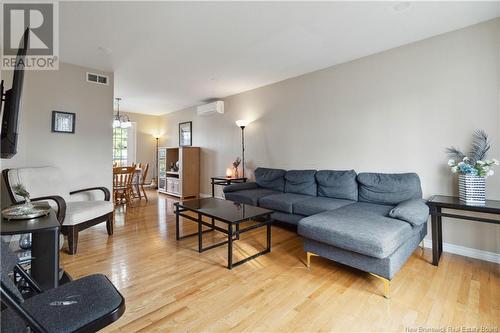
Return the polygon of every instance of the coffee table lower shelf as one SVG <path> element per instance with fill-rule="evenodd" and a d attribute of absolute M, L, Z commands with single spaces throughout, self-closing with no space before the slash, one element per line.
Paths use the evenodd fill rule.
<path fill-rule="evenodd" d="M 262 216 L 258 216 L 264 221 L 259 221 L 252 225 L 242 228 L 239 226 L 243 222 L 249 221 L 250 219 L 235 222 L 223 220 L 214 216 L 208 215 L 195 210 L 183 207 L 181 203 L 175 203 L 176 225 L 176 240 L 181 240 L 189 237 L 198 236 L 198 252 L 201 253 L 208 250 L 228 244 L 228 251 L 227 268 L 231 269 L 260 256 L 271 252 L 271 223 L 272 225 L 271 213 L 267 213 Z M 262 227 L 266 227 L 266 249 L 236 262 L 233 262 L 233 242 L 240 239 L 240 235 L 244 233 Z M 228 236 L 227 240 L 218 243 L 203 247 L 203 233 L 218 231 Z M 180 235 L 180 217 L 190 220 L 198 224 L 198 231 L 187 235 Z M 227 225 L 227 230 L 215 224 L 216 220 Z M 197 216 L 197 218 L 184 213 L 188 211 L 194 212 Z M 203 217 L 207 217 L 211 219 L 211 223 L 203 221 Z M 208 227 L 208 230 L 203 230 L 203 226 Z"/>

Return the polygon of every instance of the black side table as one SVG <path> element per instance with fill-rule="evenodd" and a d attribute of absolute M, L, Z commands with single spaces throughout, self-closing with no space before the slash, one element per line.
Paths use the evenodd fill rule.
<path fill-rule="evenodd" d="M 432 239 L 433 265 L 438 266 L 440 257 L 442 253 L 442 217 L 447 217 L 487 223 L 500 224 L 500 201 L 492 200 L 487 200 L 485 205 L 479 206 L 468 205 L 461 201 L 458 197 L 444 196 L 437 195 L 430 198 L 427 203 L 430 209 L 431 219 Z M 442 208 L 462 211 L 477 212 L 498 215 L 498 218 L 488 218 L 468 216 L 457 213 L 443 213 Z"/>
<path fill-rule="evenodd" d="M 31 257 L 33 257 L 31 264 L 31 274 L 33 278 L 41 287 L 44 290 L 59 287 L 59 234 L 60 224 L 57 219 L 54 211 L 51 211 L 49 215 L 29 220 L 14 220 L 8 221 L 2 217 L 0 233 L 2 236 L 7 235 L 12 235 L 32 233 L 32 238 Z"/>
<path fill-rule="evenodd" d="M 233 178 L 235 177 L 215 176 L 217 177 L 211 177 L 212 195 L 212 197 L 214 197 L 215 185 L 227 186 L 232 184 L 235 183 L 244 183 L 248 180 L 247 179 L 246 177 Z"/>

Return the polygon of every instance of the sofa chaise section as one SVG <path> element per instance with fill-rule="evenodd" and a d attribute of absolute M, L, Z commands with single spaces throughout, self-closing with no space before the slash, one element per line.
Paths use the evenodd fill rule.
<path fill-rule="evenodd" d="M 298 226 L 298 232 L 304 239 L 304 248 L 307 253 L 308 267 L 311 255 L 318 255 L 368 272 L 382 279 L 386 287 L 384 296 L 388 297 L 389 284 L 394 275 L 404 264 L 426 235 L 427 227 L 428 207 L 420 201 L 422 194 L 419 177 L 415 173 L 401 174 L 362 173 L 357 176 L 359 198 L 359 202 L 330 211 L 310 216 L 299 221 Z M 400 214 L 410 210 L 411 215 L 408 221 L 391 217 L 395 211 Z M 413 223 L 416 216 L 420 218 L 419 223 Z M 403 205 L 404 209 L 393 209 L 399 205 Z M 416 204 L 407 203 L 413 200 Z M 416 209 L 421 211 L 416 214 Z"/>
<path fill-rule="evenodd" d="M 305 238 L 324 243 L 350 251 L 378 258 L 384 258 L 391 254 L 403 243 L 412 236 L 413 232 L 412 226 L 409 223 L 388 217 L 389 211 L 394 207 L 382 205 L 366 203 L 355 203 L 337 209 L 310 216 L 300 221 L 298 228 L 298 233 Z"/>
<path fill-rule="evenodd" d="M 385 288 L 383 297 L 390 298 L 390 292 L 389 288 L 391 280 L 394 276 L 401 268 L 419 245 L 427 233 L 427 226 L 423 225 L 417 230 L 415 230 L 414 234 L 390 255 L 384 258 L 378 258 L 362 254 L 357 252 L 344 249 L 310 239 L 304 238 L 304 250 L 307 254 L 308 260 L 310 260 L 311 255 L 316 255 L 369 273 L 383 280 Z"/>

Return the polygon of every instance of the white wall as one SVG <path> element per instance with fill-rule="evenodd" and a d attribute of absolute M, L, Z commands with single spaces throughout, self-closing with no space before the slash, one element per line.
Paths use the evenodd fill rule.
<path fill-rule="evenodd" d="M 124 114 L 128 115 L 131 121 L 136 123 L 136 163 L 149 163 L 149 169 L 146 181 L 149 182 L 154 177 L 156 177 L 156 141 L 154 135 L 162 134 L 161 125 L 161 117 L 152 115 L 124 112 Z"/>
<path fill-rule="evenodd" d="M 204 193 L 210 193 L 210 175 L 222 175 L 236 157 L 241 155 L 240 131 L 233 122 L 238 119 L 249 119 L 254 121 L 246 130 L 246 156 L 248 169 L 262 166 L 290 169 L 314 168 L 319 169 L 353 169 L 357 171 L 396 172 L 416 171 L 420 176 L 425 197 L 435 194 L 457 194 L 456 177 L 450 174 L 446 165 L 445 147 L 453 145 L 468 149 L 472 130 L 480 128 L 490 134 L 492 142 L 490 157 L 500 157 L 500 90 L 499 86 L 500 60 L 500 19 L 491 21 L 401 47 L 226 98 L 225 102 L 226 114 L 207 117 L 197 117 L 194 107 L 165 115 L 163 122 L 167 130 L 162 144 L 173 146 L 178 144 L 178 122 L 193 120 L 193 145 L 202 147 L 202 167 L 201 188 Z M 444 242 L 500 253 L 500 226 L 446 219 L 444 223 Z M 500 169 L 496 169 L 498 174 L 488 180 L 488 199 L 500 199 Z"/>
<path fill-rule="evenodd" d="M 1 159 L 1 169 L 9 168 L 53 165 L 63 169 L 63 176 L 69 183 L 71 189 L 75 189 L 93 186 L 105 186 L 111 189 L 112 183 L 112 126 L 113 104 L 113 75 L 109 73 L 102 73 L 110 76 L 110 86 L 100 85 L 86 82 L 86 72 L 95 70 L 69 64 L 61 63 L 58 71 L 26 71 L 19 123 L 18 152 L 12 159 Z M 76 113 L 75 134 L 51 133 L 51 114 L 53 110 L 72 112 Z M 12 71 L 1 71 L 1 77 L 6 80 L 6 86 L 11 87 Z M 2 185 L 2 206 L 9 204 L 3 183 Z"/>

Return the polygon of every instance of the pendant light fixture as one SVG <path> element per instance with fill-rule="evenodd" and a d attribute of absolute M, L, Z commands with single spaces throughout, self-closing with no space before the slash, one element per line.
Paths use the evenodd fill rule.
<path fill-rule="evenodd" d="M 126 115 L 120 114 L 120 104 L 121 98 L 115 98 L 117 107 L 117 113 L 114 115 L 113 120 L 113 128 L 127 128 L 131 127 L 131 123 L 129 117 Z"/>

